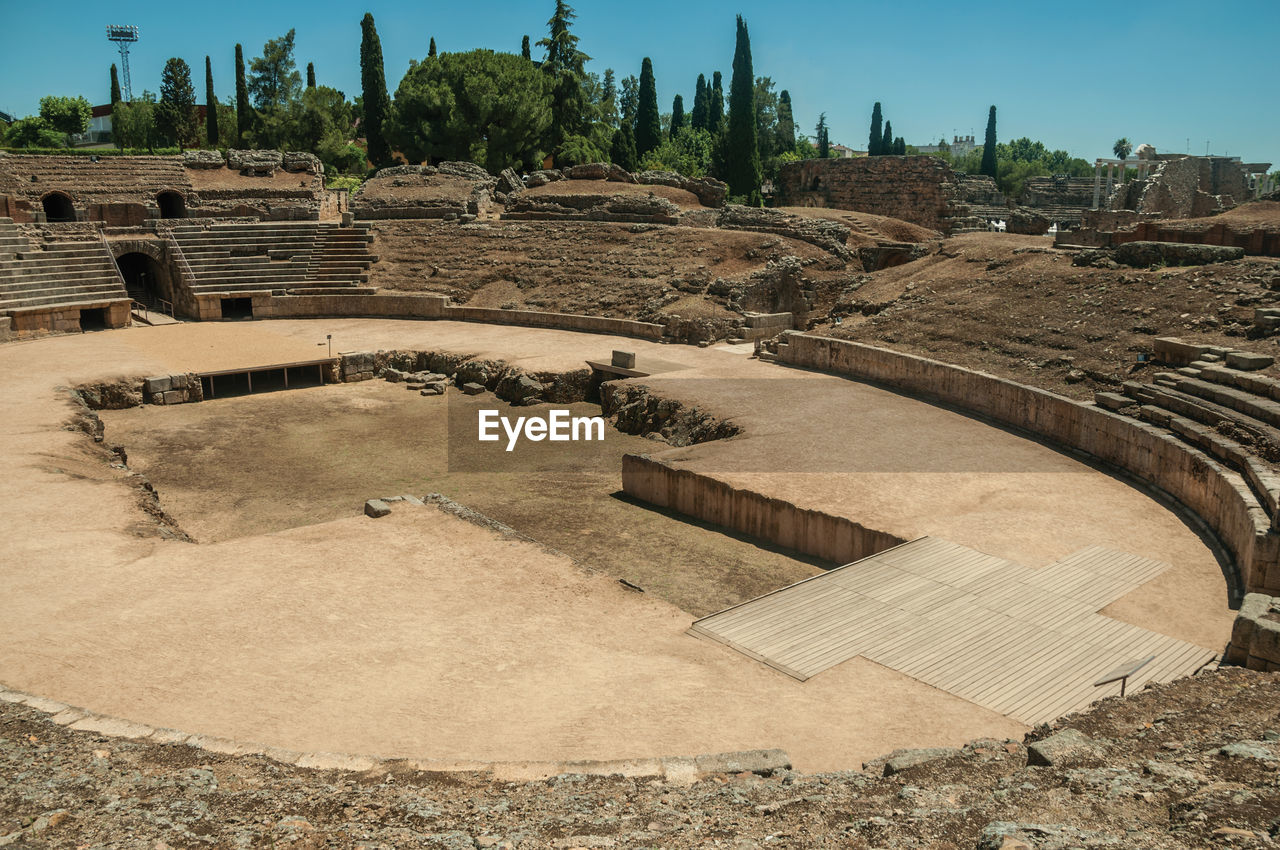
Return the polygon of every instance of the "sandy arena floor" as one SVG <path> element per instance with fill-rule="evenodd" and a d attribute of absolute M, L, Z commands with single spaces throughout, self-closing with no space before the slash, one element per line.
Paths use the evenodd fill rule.
<path fill-rule="evenodd" d="M 531 544 L 511 541 L 430 508 L 401 510 L 382 520 L 321 514 L 316 523 L 193 545 L 143 535 L 134 496 L 118 472 L 87 451 L 84 436 L 61 429 L 70 411 L 56 388 L 93 379 L 266 364 L 314 358 L 326 333 L 334 333 L 336 350 L 444 349 L 508 359 L 530 368 L 569 369 L 618 347 L 667 361 L 672 370 L 651 381 L 734 417 L 748 434 L 730 441 L 675 451 L 682 461 L 764 484 L 785 498 L 844 509 L 863 523 L 932 533 L 1036 566 L 1092 542 L 1174 561 L 1174 571 L 1116 603 L 1107 613 L 1169 634 L 1220 647 L 1230 630 L 1224 582 L 1209 551 L 1177 518 L 1139 492 L 1043 447 L 936 408 L 839 379 L 780 368 L 724 351 L 665 346 L 599 336 L 469 324 L 343 320 L 198 324 L 63 337 L 0 347 L 0 429 L 9 462 L 0 497 L 12 530 L 0 547 L 0 683 L 155 725 L 300 749 L 492 760 L 606 758 L 781 746 L 806 770 L 846 767 L 899 746 L 925 746 L 1018 733 L 1017 723 L 858 659 L 802 685 L 726 649 L 683 634 L 693 615 L 652 594 L 638 594 Z M 738 386 L 686 378 L 748 378 Z M 848 453 L 852 445 L 874 454 L 876 465 Z M 794 462 L 801 473 L 785 475 L 777 464 Z"/>

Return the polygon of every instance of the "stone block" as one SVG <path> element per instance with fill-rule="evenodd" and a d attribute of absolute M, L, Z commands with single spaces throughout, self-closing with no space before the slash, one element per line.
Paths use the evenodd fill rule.
<path fill-rule="evenodd" d="M 1058 765 L 1069 759 L 1088 754 L 1093 748 L 1093 743 L 1087 736 L 1075 729 L 1066 729 L 1028 746 L 1028 765 L 1053 766 Z"/>
<path fill-rule="evenodd" d="M 462 384 L 461 389 L 464 394 L 471 395 L 476 395 L 481 394 L 485 391 L 485 387 L 481 384 L 473 382 L 469 382 Z"/>
<path fill-rule="evenodd" d="M 1194 361 L 1201 360 L 1205 354 L 1211 353 L 1211 347 L 1187 343 L 1177 338 L 1156 338 L 1153 344 L 1155 357 L 1161 362 L 1173 365 L 1187 365 Z"/>
<path fill-rule="evenodd" d="M 1233 368 L 1248 371 L 1254 371 L 1267 368 L 1274 363 L 1274 358 L 1267 355 L 1238 351 L 1231 351 L 1226 356 L 1226 364 Z"/>
<path fill-rule="evenodd" d="M 172 389 L 172 380 L 171 376 L 157 376 L 144 379 L 144 391 L 147 396 L 153 396 L 162 394 Z"/>
<path fill-rule="evenodd" d="M 628 369 L 635 369 L 636 355 L 632 352 L 626 352 L 615 349 L 612 353 L 612 358 L 611 362 L 613 366 Z"/>
<path fill-rule="evenodd" d="M 1095 392 L 1095 402 L 1098 406 L 1112 411 L 1119 410 L 1132 405 L 1134 401 L 1126 396 L 1114 393 L 1106 392 Z"/>
<path fill-rule="evenodd" d="M 704 755 L 694 758 L 699 772 L 704 774 L 723 773 L 738 773 L 749 772 L 765 775 L 781 770 L 788 770 L 792 767 L 789 757 L 785 751 L 780 749 L 762 749 L 756 750 Z"/>
<path fill-rule="evenodd" d="M 956 748 L 944 747 L 903 750 L 889 758 L 884 764 L 883 775 L 888 776 L 913 768 L 940 761 L 960 754 L 960 750 Z"/>
<path fill-rule="evenodd" d="M 171 390 L 162 394 L 162 403 L 166 405 L 180 404 L 185 402 L 187 399 L 185 390 Z"/>
<path fill-rule="evenodd" d="M 386 502 L 381 499 L 371 499 L 366 501 L 364 508 L 365 515 L 374 518 L 385 517 L 391 513 L 390 507 Z"/>
<path fill-rule="evenodd" d="M 441 381 L 427 383 L 420 392 L 422 396 L 435 396 L 444 395 L 446 390 L 446 383 Z"/>

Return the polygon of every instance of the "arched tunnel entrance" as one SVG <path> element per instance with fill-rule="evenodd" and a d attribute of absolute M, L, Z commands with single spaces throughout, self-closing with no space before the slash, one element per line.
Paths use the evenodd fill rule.
<path fill-rule="evenodd" d="M 51 192 L 40 199 L 47 222 L 74 222 L 76 218 L 73 202 L 70 197 L 60 192 Z"/>
<path fill-rule="evenodd" d="M 185 201 L 182 195 L 174 191 L 165 191 L 158 194 L 156 199 L 161 219 L 178 219 L 186 217 Z"/>
<path fill-rule="evenodd" d="M 116 259 L 117 265 L 125 281 L 127 292 L 132 299 L 146 305 L 150 309 L 157 309 L 159 300 L 167 295 L 162 286 L 163 269 L 152 257 L 140 252 L 125 253 Z"/>

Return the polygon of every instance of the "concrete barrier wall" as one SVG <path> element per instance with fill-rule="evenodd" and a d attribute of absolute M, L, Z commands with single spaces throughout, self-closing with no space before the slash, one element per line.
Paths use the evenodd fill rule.
<path fill-rule="evenodd" d="M 1060 446 L 1080 450 L 1168 494 L 1204 521 L 1232 554 L 1242 588 L 1264 592 L 1280 587 L 1280 536 L 1269 533 L 1269 519 L 1242 479 L 1167 432 L 1108 411 L 987 374 L 923 358 L 844 340 L 789 334 L 777 357 L 781 362 L 864 379 L 896 390 L 936 400 L 1034 434 Z"/>
<path fill-rule="evenodd" d="M 792 503 L 733 486 L 707 475 L 679 469 L 645 455 L 624 455 L 622 473 L 624 493 L 654 505 L 669 509 L 838 564 L 846 564 L 905 542 L 903 538 L 865 527 L 845 517 L 797 507 Z"/>

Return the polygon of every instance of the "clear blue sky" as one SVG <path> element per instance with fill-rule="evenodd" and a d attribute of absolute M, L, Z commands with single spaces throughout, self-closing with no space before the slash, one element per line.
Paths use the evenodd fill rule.
<path fill-rule="evenodd" d="M 596 73 L 613 66 L 619 77 L 638 73 L 644 55 L 653 59 L 661 108 L 667 112 L 676 92 L 691 106 L 696 74 L 722 70 L 727 90 L 734 47 L 734 14 L 743 13 L 750 29 L 755 72 L 791 91 L 797 123 L 811 132 L 820 112 L 826 112 L 833 142 L 864 148 L 873 101 L 880 100 L 896 134 L 915 145 L 970 132 L 981 141 L 989 104 L 997 104 L 999 140 L 1028 136 L 1086 159 L 1108 155 L 1118 136 L 1171 152 L 1227 154 L 1280 164 L 1280 66 L 1275 45 L 1280 35 L 1280 0 L 1046 3 L 1035 0 L 945 2 L 706 2 L 577 0 L 575 32 Z M 199 98 L 203 99 L 203 58 L 211 55 L 219 98 L 232 91 L 234 43 L 243 43 L 247 59 L 260 54 L 264 42 L 296 27 L 298 66 L 314 61 L 319 82 L 358 95 L 360 18 L 373 11 L 382 41 L 388 85 L 393 93 L 411 58 L 425 57 L 430 36 L 442 52 L 485 47 L 518 52 L 522 35 L 543 37 L 554 0 L 465 2 L 370 0 L 364 5 L 326 0 L 304 3 L 222 1 L 214 3 L 64 1 L 45 8 L 39 3 L 0 0 L 4 47 L 0 109 L 20 115 L 35 113 L 42 94 L 84 95 L 97 105 L 108 98 L 108 66 L 119 57 L 103 33 L 107 23 L 138 24 L 142 37 L 130 54 L 134 92 L 157 89 L 164 60 L 178 55 L 191 64 Z"/>

